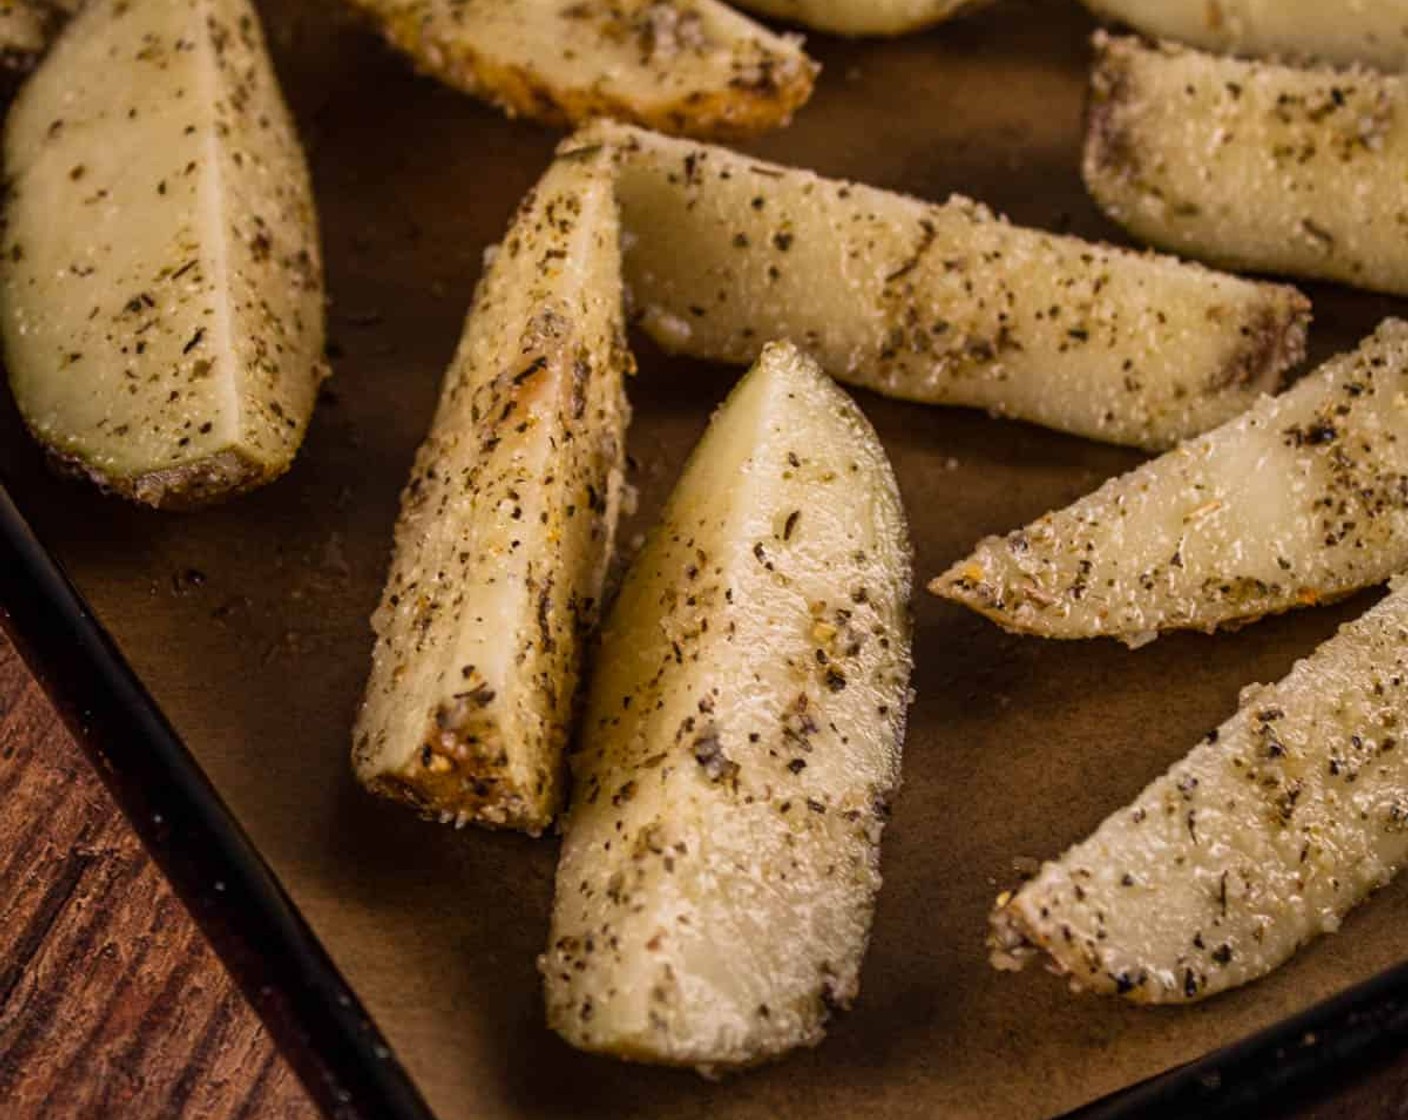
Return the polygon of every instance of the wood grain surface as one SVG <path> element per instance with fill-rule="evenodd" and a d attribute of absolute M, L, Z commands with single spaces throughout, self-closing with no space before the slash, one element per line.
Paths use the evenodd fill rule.
<path fill-rule="evenodd" d="M 10 647 L 0 637 L 0 1114 L 9 1120 L 36 1118 L 313 1118 L 317 1113 L 254 1015 Z"/>
<path fill-rule="evenodd" d="M 157 870 L 22 663 L 0 635 L 0 1115 L 9 1120 L 36 1118 L 152 1120 L 314 1120 L 317 1111 L 171 889 Z M 1285 1120 L 1408 1120 L 1408 1062 L 1405 1056 L 1343 1092 L 1305 1101 Z"/>

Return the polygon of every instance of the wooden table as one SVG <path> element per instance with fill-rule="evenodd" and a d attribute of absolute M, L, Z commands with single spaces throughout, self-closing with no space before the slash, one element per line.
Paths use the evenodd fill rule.
<path fill-rule="evenodd" d="M 313 1119 L 318 1113 L 192 921 L 143 850 L 107 793 L 10 647 L 0 637 L 0 1115 L 7 1120 L 53 1117 L 69 1120 L 181 1120 Z M 1286 1120 L 1408 1120 L 1408 1060 L 1407 1055 L 1342 1095 L 1306 1103 Z"/>
<path fill-rule="evenodd" d="M 34 1117 L 140 1119 L 151 1118 L 314 1118 L 316 1111 L 254 1015 L 10 647 L 0 637 L 0 1114 L 10 1120 Z"/>

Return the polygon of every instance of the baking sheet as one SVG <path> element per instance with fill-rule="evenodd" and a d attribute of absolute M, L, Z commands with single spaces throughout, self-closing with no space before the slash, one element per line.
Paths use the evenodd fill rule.
<path fill-rule="evenodd" d="M 271 488 L 213 512 L 177 516 L 134 509 L 48 475 L 6 401 L 0 405 L 0 460 L 17 500 L 77 582 L 300 907 L 441 1117 L 764 1117 L 814 1112 L 893 1117 L 1039 1117 L 1057 1113 L 1243 1036 L 1400 960 L 1408 894 L 1396 885 L 1268 981 L 1193 1009 L 1143 1010 L 1069 994 L 1049 975 L 999 976 L 984 962 L 985 917 L 995 893 L 1015 881 L 1014 860 L 1051 857 L 1089 830 L 1230 713 L 1243 684 L 1276 678 L 1374 597 L 1265 623 L 1231 636 L 1167 638 L 1135 654 L 1111 643 L 1058 646 L 1014 637 L 927 595 L 917 601 L 915 689 L 903 789 L 884 848 L 885 883 L 859 1002 L 820 1049 L 721 1083 L 577 1055 L 544 1029 L 534 960 L 546 937 L 555 842 L 431 827 L 360 792 L 347 771 L 348 731 L 368 664 L 370 615 L 385 570 L 399 489 L 428 422 L 486 245 L 500 236 L 518 198 L 544 168 L 556 137 L 418 78 L 329 0 L 264 4 L 279 67 L 310 150 L 327 247 L 335 376 L 292 474 Z M 812 38 L 825 72 L 817 97 L 791 128 L 754 146 L 761 155 L 938 199 L 958 189 L 1027 223 L 1118 240 L 1083 194 L 1076 169 L 1089 21 L 1073 3 L 1012 0 L 976 18 L 908 40 L 855 44 Z M 912 517 L 921 581 L 964 554 L 981 535 L 1014 527 L 1138 462 L 1135 454 L 973 414 L 920 408 L 858 395 L 891 452 Z M 658 509 L 689 447 L 738 371 L 664 358 L 637 338 L 642 371 L 632 386 L 641 509 L 622 535 L 628 541 Z M 1316 356 L 1351 345 L 1397 303 L 1314 288 Z"/>

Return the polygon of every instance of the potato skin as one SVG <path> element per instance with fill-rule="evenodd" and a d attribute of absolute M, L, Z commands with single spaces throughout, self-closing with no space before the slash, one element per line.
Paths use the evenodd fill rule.
<path fill-rule="evenodd" d="M 387 40 L 414 60 L 417 67 L 451 86 L 490 101 L 511 116 L 522 116 L 555 125 L 577 125 L 598 117 L 627 120 L 667 132 L 697 136 L 744 138 L 783 126 L 810 96 L 818 68 L 792 39 L 774 34 L 715 0 L 497 0 L 480 4 L 470 18 L 454 0 L 351 0 L 377 23 Z"/>
<path fill-rule="evenodd" d="M 821 1040 L 829 1016 L 855 998 L 879 882 L 879 840 L 899 778 L 910 665 L 910 549 L 899 495 L 882 447 L 855 405 L 794 347 L 771 345 L 718 412 L 626 579 L 605 627 L 578 746 L 572 757 L 574 791 L 558 870 L 550 945 L 541 959 L 549 1025 L 577 1047 L 626 1059 L 718 1071 L 746 1067 Z"/>
<path fill-rule="evenodd" d="M 739 5 L 764 15 L 795 22 L 819 31 L 849 36 L 896 36 L 918 31 L 988 5 L 992 0 L 740 0 Z"/>
<path fill-rule="evenodd" d="M 623 380 L 632 365 L 622 321 L 618 230 L 608 158 L 601 151 L 567 146 L 528 196 L 480 282 L 455 359 L 445 376 L 439 407 L 403 495 L 391 567 L 376 615 L 372 670 L 354 736 L 353 767 L 363 785 L 442 822 L 541 832 L 553 822 L 563 794 L 564 748 L 577 705 L 581 655 L 595 622 L 620 507 L 627 417 Z"/>
<path fill-rule="evenodd" d="M 1403 168 L 1408 165 L 1408 85 L 1403 78 L 1356 70 L 1301 69 L 1218 57 L 1170 45 L 1148 47 L 1133 39 L 1096 36 L 1083 169 L 1086 186 L 1104 211 L 1142 241 L 1226 267 L 1335 281 L 1390 294 L 1408 294 L 1408 209 L 1402 190 Z"/>
<path fill-rule="evenodd" d="M 959 197 L 937 204 L 764 162 L 723 148 L 600 123 L 582 134 L 619 150 L 618 192 L 628 237 L 624 270 L 640 324 L 663 348 L 696 357 L 747 364 L 769 338 L 791 338 L 811 352 L 831 375 L 845 382 L 914 402 L 975 407 L 1099 440 L 1162 449 L 1225 421 L 1280 384 L 1283 373 L 1302 358 L 1310 304 L 1294 289 L 1211 272 L 1198 266 L 1012 225 L 979 204 Z"/>
<path fill-rule="evenodd" d="M 55 38 L 65 23 L 81 6 L 82 0 L 0 0 L 0 71 L 8 71 L 17 78 L 32 69 Z M 13 92 L 0 72 L 0 91 L 7 95 Z"/>
<path fill-rule="evenodd" d="M 49 466 L 55 473 L 88 483 L 105 492 L 139 504 L 174 512 L 189 512 L 216 505 L 274 481 L 282 472 L 271 472 L 266 465 L 236 450 L 219 452 L 199 462 L 146 472 L 130 478 L 116 478 L 78 454 L 66 454 L 53 448 L 45 448 Z M 27 425 L 32 436 L 41 443 L 45 441 L 45 433 Z"/>
<path fill-rule="evenodd" d="M 75 17 L 19 96 L 5 124 L 5 157 L 10 184 L 0 268 L 0 319 L 12 389 L 26 425 L 62 468 L 145 505 L 179 509 L 214 502 L 267 482 L 287 469 L 299 447 L 323 376 L 324 300 L 316 218 L 307 168 L 248 0 L 154 0 L 140 5 L 94 0 Z M 169 111 L 178 97 L 186 112 Z"/>
<path fill-rule="evenodd" d="M 1402 72 L 1408 65 L 1408 0 L 1230 0 L 1083 0 L 1087 7 L 1100 17 L 1126 25 L 1151 38 L 1178 41 L 1204 50 L 1233 54 L 1348 65 L 1362 63 L 1391 72 Z"/>
<path fill-rule="evenodd" d="M 0 0 L 0 70 L 23 72 L 31 68 L 45 49 L 56 28 L 59 13 L 52 11 L 35 0 Z"/>

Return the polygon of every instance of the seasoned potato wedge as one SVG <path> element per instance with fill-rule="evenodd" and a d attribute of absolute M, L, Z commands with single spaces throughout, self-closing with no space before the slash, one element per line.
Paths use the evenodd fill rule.
<path fill-rule="evenodd" d="M 1207 50 L 1348 64 L 1360 62 L 1397 72 L 1408 66 L 1408 0 L 1153 0 L 1083 0 L 1099 16 L 1128 25 L 1150 37 L 1176 40 Z"/>
<path fill-rule="evenodd" d="M 523 204 L 480 285 L 433 424 L 403 496 L 391 571 L 374 622 L 377 637 L 370 680 L 354 739 L 354 767 L 363 784 L 442 820 L 539 832 L 551 822 L 560 802 L 564 744 L 576 697 L 582 641 L 594 618 L 619 510 L 627 413 L 622 380 L 631 363 L 622 324 L 619 239 L 609 160 L 601 151 L 565 151 Z"/>
<path fill-rule="evenodd" d="M 1403 188 L 1408 156 L 1408 84 L 1404 79 L 1357 71 L 1306 70 L 1218 57 L 1176 47 L 1147 47 L 1135 40 L 1098 36 L 1083 168 L 1086 185 L 1104 211 L 1143 241 L 1226 266 L 1332 280 L 1378 291 L 1408 295 L 1408 201 Z"/>
<path fill-rule="evenodd" d="M 999 897 L 990 944 L 998 968 L 1018 968 L 1038 956 L 1079 988 L 1120 995 L 1139 1003 L 1180 1003 L 1200 999 L 1262 977 L 1319 934 L 1334 931 L 1349 910 L 1392 878 L 1408 859 L 1408 753 L 1401 742 L 1408 717 L 1408 590 L 1401 589 L 1306 658 L 1279 685 L 1246 689 L 1238 713 L 1094 833 L 1012 895 Z"/>
<path fill-rule="evenodd" d="M 558 873 L 550 946 L 542 959 L 549 1023 L 573 1045 L 626 1058 L 713 1070 L 747 1065 L 820 1040 L 830 1012 L 855 997 L 879 879 L 878 842 L 899 773 L 909 670 L 910 551 L 899 494 L 883 450 L 861 413 L 809 358 L 781 344 L 769 347 L 715 417 L 626 581 L 605 631 L 578 753 L 573 755 L 574 791 Z"/>
<path fill-rule="evenodd" d="M 985 6 L 991 0 L 738 0 L 739 5 L 763 14 L 795 22 L 822 31 L 851 36 L 898 35 L 938 23 L 974 8 Z"/>
<path fill-rule="evenodd" d="M 1010 630 L 1055 638 L 1119 637 L 1134 646 L 1173 628 L 1211 630 L 1330 599 L 1385 580 L 1408 565 L 1408 323 L 1389 319 L 1356 351 L 1336 358 L 1279 397 L 1264 399 L 1240 418 L 1102 486 L 1091 495 L 1004 538 L 990 538 L 931 585 L 931 591 L 977 610 Z"/>
<path fill-rule="evenodd" d="M 304 160 L 249 0 L 93 0 L 70 24 L 11 109 L 4 138 L 10 187 L 0 268 L 1 318 L 11 386 L 27 425 L 60 461 L 126 497 L 157 506 L 199 505 L 260 484 L 287 470 L 302 439 L 323 374 L 324 302 L 314 206 Z"/>
<path fill-rule="evenodd" d="M 811 94 L 817 68 L 794 38 L 776 35 L 716 0 L 488 0 L 469 6 L 458 0 L 351 0 L 374 18 L 389 41 L 412 58 L 418 67 L 450 85 L 488 99 L 506 112 L 556 124 L 579 123 L 600 116 L 630 120 L 669 132 L 707 136 L 748 136 L 784 125 Z"/>
<path fill-rule="evenodd" d="M 627 241 L 625 272 L 644 329 L 669 350 L 742 364 L 754 359 L 767 338 L 790 338 L 807 348 L 838 379 L 910 401 L 973 406 L 1099 439 L 1160 449 L 1225 421 L 1272 387 L 1302 355 L 1309 304 L 1293 289 L 1252 282 L 1176 262 L 1012 226 L 977 204 L 957 197 L 943 206 L 767 163 L 730 151 L 607 124 L 587 134 L 620 145 L 618 189 Z"/>

